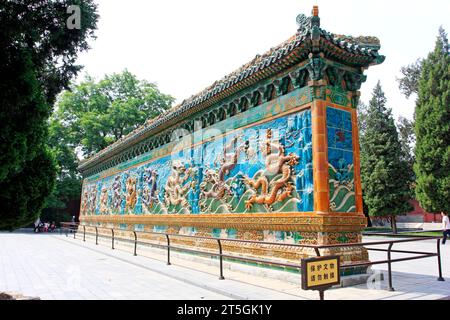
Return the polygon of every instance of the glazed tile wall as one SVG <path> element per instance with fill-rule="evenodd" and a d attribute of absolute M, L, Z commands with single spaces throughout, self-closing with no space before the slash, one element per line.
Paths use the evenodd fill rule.
<path fill-rule="evenodd" d="M 354 162 L 352 130 L 352 121 L 351 112 L 327 106 L 327 129 L 328 151 L 329 178 L 330 198 L 330 210 L 336 212 L 356 212 L 355 199 L 354 176 Z"/>
<path fill-rule="evenodd" d="M 290 212 L 313 212 L 313 187 L 311 113 L 309 109 L 226 134 L 223 139 L 215 139 L 178 152 L 174 154 L 143 162 L 138 158 L 126 165 L 120 164 L 112 175 L 85 180 L 81 208 L 81 215 L 165 214 L 239 213 Z"/>

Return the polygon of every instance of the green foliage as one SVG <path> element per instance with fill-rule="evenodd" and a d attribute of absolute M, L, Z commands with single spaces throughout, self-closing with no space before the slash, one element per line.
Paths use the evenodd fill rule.
<path fill-rule="evenodd" d="M 407 164 L 402 159 L 402 151 L 391 110 L 386 107 L 386 99 L 379 82 L 374 89 L 372 98 L 370 101 L 365 118 L 365 129 L 361 139 L 361 175 L 363 190 L 364 201 L 368 207 L 369 215 L 374 216 L 392 216 L 404 214 L 410 210 L 410 205 L 408 204 L 409 182 L 407 178 Z"/>
<path fill-rule="evenodd" d="M 409 98 L 413 93 L 417 94 L 419 89 L 419 80 L 421 75 L 422 69 L 422 65 L 423 61 L 419 59 L 414 63 L 401 68 L 402 77 L 398 79 L 399 87 L 400 91 L 404 94 L 406 98 Z"/>
<path fill-rule="evenodd" d="M 368 106 L 362 102 L 359 102 L 357 110 L 358 125 L 359 133 L 360 136 L 363 136 L 366 130 L 367 126 L 367 120 Z"/>
<path fill-rule="evenodd" d="M 75 152 L 75 148 L 71 140 L 69 131 L 53 116 L 50 120 L 48 141 L 57 164 L 57 176 L 56 187 L 47 200 L 46 206 L 41 215 L 41 220 L 46 221 L 54 221 L 58 223 L 64 221 L 70 221 L 71 216 L 67 210 L 67 204 L 72 201 L 80 202 L 82 183 L 81 177 L 77 171 L 77 167 L 78 159 Z"/>
<path fill-rule="evenodd" d="M 416 196 L 422 207 L 428 211 L 433 212 L 443 211 L 450 212 L 450 85 L 450 64 L 449 43 L 445 32 L 441 27 L 435 48 L 423 62 L 423 68 L 419 83 L 419 90 L 415 113 L 415 130 L 417 142 L 415 152 L 416 160 L 414 168 L 417 179 L 416 184 Z"/>
<path fill-rule="evenodd" d="M 57 116 L 60 122 L 64 124 L 69 132 L 70 140 L 79 146 L 85 155 L 90 155 L 99 151 L 131 132 L 144 123 L 146 119 L 154 118 L 170 107 L 174 100 L 172 97 L 161 93 L 155 84 L 138 80 L 136 76 L 125 70 L 121 73 L 108 75 L 97 83 L 89 76 L 80 84 L 72 87 L 70 91 L 65 91 L 61 96 L 57 104 L 58 111 Z"/>
<path fill-rule="evenodd" d="M 0 74 L 4 76 L 0 80 L 0 148 L 0 196 L 2 200 L 2 216 L 1 229 L 9 229 L 30 223 L 42 207 L 54 184 L 55 174 L 55 163 L 50 151 L 45 147 L 48 132 L 47 121 L 57 94 L 68 85 L 70 78 L 79 71 L 80 67 L 74 64 L 79 52 L 88 49 L 87 41 L 91 37 L 96 26 L 97 17 L 95 13 L 96 7 L 91 0 L 61 0 L 57 1 L 31 0 L 1 1 L 0 8 L 0 19 L 2 27 L 0 31 Z M 66 11 L 69 5 L 79 5 L 81 12 L 81 29 L 69 30 L 66 25 L 68 15 Z"/>
<path fill-rule="evenodd" d="M 34 158 L 26 163 L 23 170 L 13 175 L 9 175 L 6 179 L 0 182 L 0 210 L 1 214 L 0 225 L 0 230 L 13 230 L 23 226 L 27 225 L 36 220 L 44 206 L 47 198 L 53 190 L 56 176 L 55 171 L 55 164 L 51 152 L 44 147 L 39 150 Z"/>
<path fill-rule="evenodd" d="M 170 107 L 174 99 L 167 95 L 162 94 L 154 84 L 138 80 L 136 76 L 125 70 L 121 73 L 108 76 L 98 82 L 88 76 L 80 85 L 72 85 L 70 91 L 66 91 L 61 94 L 56 104 L 56 110 L 50 120 L 49 133 L 49 143 L 52 147 L 52 151 L 58 164 L 58 172 L 57 185 L 48 202 L 43 214 L 43 219 L 60 221 L 67 216 L 67 203 L 80 198 L 82 185 L 81 178 L 77 170 L 78 160 L 77 153 L 91 154 L 99 151 L 121 138 L 141 125 L 149 118 L 154 118 Z"/>
<path fill-rule="evenodd" d="M 414 121 L 405 118 L 400 116 L 397 121 L 397 125 L 399 136 L 399 140 L 401 147 L 401 160 L 404 161 L 407 166 L 407 180 L 410 186 L 410 197 L 413 198 L 414 196 L 414 186 L 415 176 L 413 168 L 415 160 L 414 151 L 414 147 L 416 139 L 414 129 Z"/>

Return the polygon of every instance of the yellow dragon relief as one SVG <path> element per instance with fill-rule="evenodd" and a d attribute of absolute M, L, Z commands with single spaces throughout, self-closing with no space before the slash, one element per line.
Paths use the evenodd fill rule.
<path fill-rule="evenodd" d="M 125 212 L 129 214 L 130 214 L 134 213 L 134 209 L 136 205 L 137 201 L 137 194 L 136 185 L 137 179 L 131 176 L 127 178 L 126 183 L 126 197 Z"/>
<path fill-rule="evenodd" d="M 108 190 L 107 188 L 103 188 L 101 192 L 100 199 L 100 208 L 99 210 L 101 214 L 107 214 L 108 212 Z"/>
<path fill-rule="evenodd" d="M 195 173 L 191 168 L 186 169 L 181 162 L 175 161 L 172 165 L 172 169 L 171 174 L 168 179 L 165 188 L 165 196 L 164 201 L 167 208 L 171 205 L 176 206 L 180 205 L 189 211 L 190 210 L 190 206 L 186 198 L 186 195 L 190 188 L 195 186 L 195 180 L 190 183 L 186 183 L 189 178 Z"/>
<path fill-rule="evenodd" d="M 81 215 L 85 215 L 87 214 L 88 200 L 89 195 L 88 193 L 88 189 L 87 186 L 84 190 L 83 196 L 81 204 L 81 208 L 80 211 Z"/>
<path fill-rule="evenodd" d="M 291 182 L 292 167 L 298 164 L 299 157 L 292 153 L 286 156 L 284 146 L 278 142 L 273 142 L 267 141 L 263 148 L 263 153 L 266 157 L 265 164 L 266 164 L 266 168 L 262 174 L 256 179 L 252 179 L 247 176 L 244 177 L 244 183 L 254 189 L 254 194 L 250 196 L 245 205 L 248 210 L 252 208 L 255 203 L 264 205 L 271 209 L 273 204 L 283 201 L 291 196 L 292 191 L 294 188 Z M 283 175 L 278 179 L 269 183 L 267 176 L 279 175 L 279 174 Z M 261 189 L 261 193 L 258 195 L 258 189 Z M 276 153 L 272 153 L 274 149 L 278 151 Z"/>

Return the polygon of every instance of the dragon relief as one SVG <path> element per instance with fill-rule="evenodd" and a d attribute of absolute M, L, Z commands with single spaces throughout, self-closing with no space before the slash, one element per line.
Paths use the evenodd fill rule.
<path fill-rule="evenodd" d="M 83 196 L 81 204 L 80 213 L 81 215 L 85 215 L 87 214 L 88 200 L 89 195 L 88 191 L 88 187 L 87 186 L 84 190 Z"/>
<path fill-rule="evenodd" d="M 134 213 L 134 209 L 136 205 L 137 201 L 137 185 L 136 187 L 137 182 L 137 178 L 132 176 L 129 176 L 126 181 L 126 193 L 125 212 L 128 214 L 132 214 Z"/>
<path fill-rule="evenodd" d="M 188 180 L 195 175 L 194 170 L 190 167 L 186 169 L 184 165 L 179 161 L 174 161 L 172 164 L 171 173 L 167 180 L 165 187 L 165 194 L 164 201 L 167 208 L 171 205 L 176 206 L 181 205 L 181 207 L 189 211 L 190 211 L 190 206 L 186 198 L 188 191 L 195 186 L 195 180 L 192 180 L 189 184 Z"/>
<path fill-rule="evenodd" d="M 108 212 L 108 190 L 105 186 L 101 191 L 100 200 L 100 206 L 99 210 L 101 214 L 107 214 Z"/>
<path fill-rule="evenodd" d="M 354 181 L 351 177 L 353 166 L 352 164 L 347 164 L 346 160 L 342 158 L 338 160 L 338 168 L 334 168 L 330 163 L 330 165 L 332 169 L 335 173 L 335 180 L 331 179 L 330 182 L 333 182 L 334 186 L 334 188 L 338 188 L 340 186 L 344 186 L 349 189 L 352 190 L 354 187 Z"/>
<path fill-rule="evenodd" d="M 278 141 L 271 142 L 272 134 L 270 128 L 267 133 L 267 138 L 261 149 L 263 154 L 266 158 L 265 163 L 266 168 L 259 176 L 258 178 L 252 179 L 247 176 L 243 176 L 244 183 L 253 189 L 253 193 L 245 203 L 246 208 L 250 210 L 255 203 L 264 205 L 270 210 L 272 210 L 272 205 L 278 202 L 281 202 L 290 197 L 294 188 L 291 181 L 293 167 L 298 164 L 299 157 L 292 153 L 286 156 L 284 146 Z M 269 183 L 267 176 L 276 176 L 281 174 L 281 177 Z M 261 190 L 260 194 L 257 193 L 260 188 Z"/>
<path fill-rule="evenodd" d="M 116 213 L 120 212 L 121 207 L 122 203 L 122 187 L 121 176 L 119 175 L 117 176 L 116 176 L 114 181 L 112 185 L 113 195 L 112 203 L 113 207 L 113 208 L 116 212 Z"/>
<path fill-rule="evenodd" d="M 219 200 L 227 197 L 233 194 L 230 186 L 227 185 L 225 179 L 228 174 L 235 168 L 238 162 L 239 156 L 243 151 L 248 155 L 249 149 L 248 142 L 242 144 L 234 150 L 234 146 L 241 141 L 241 136 L 235 136 L 229 144 L 225 146 L 223 154 L 219 158 L 219 163 L 220 169 L 217 171 L 210 169 L 206 170 L 203 181 L 200 186 L 202 197 L 207 198 L 213 198 Z M 206 190 L 208 184 L 212 185 L 211 189 Z"/>
<path fill-rule="evenodd" d="M 91 215 L 95 214 L 96 203 L 97 191 L 94 185 L 90 187 L 89 196 L 88 207 L 88 211 Z"/>
<path fill-rule="evenodd" d="M 157 170 L 153 170 L 149 168 L 144 169 L 143 177 L 142 200 L 142 210 L 144 214 L 150 214 L 154 204 L 158 202 L 157 191 L 157 180 L 158 174 Z"/>

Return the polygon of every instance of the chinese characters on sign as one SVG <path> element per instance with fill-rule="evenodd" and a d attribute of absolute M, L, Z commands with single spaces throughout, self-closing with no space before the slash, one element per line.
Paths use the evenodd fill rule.
<path fill-rule="evenodd" d="M 340 283 L 340 264 L 339 257 L 333 257 L 314 258 L 302 260 L 302 288 L 305 290 L 322 290 L 338 284 Z"/>

